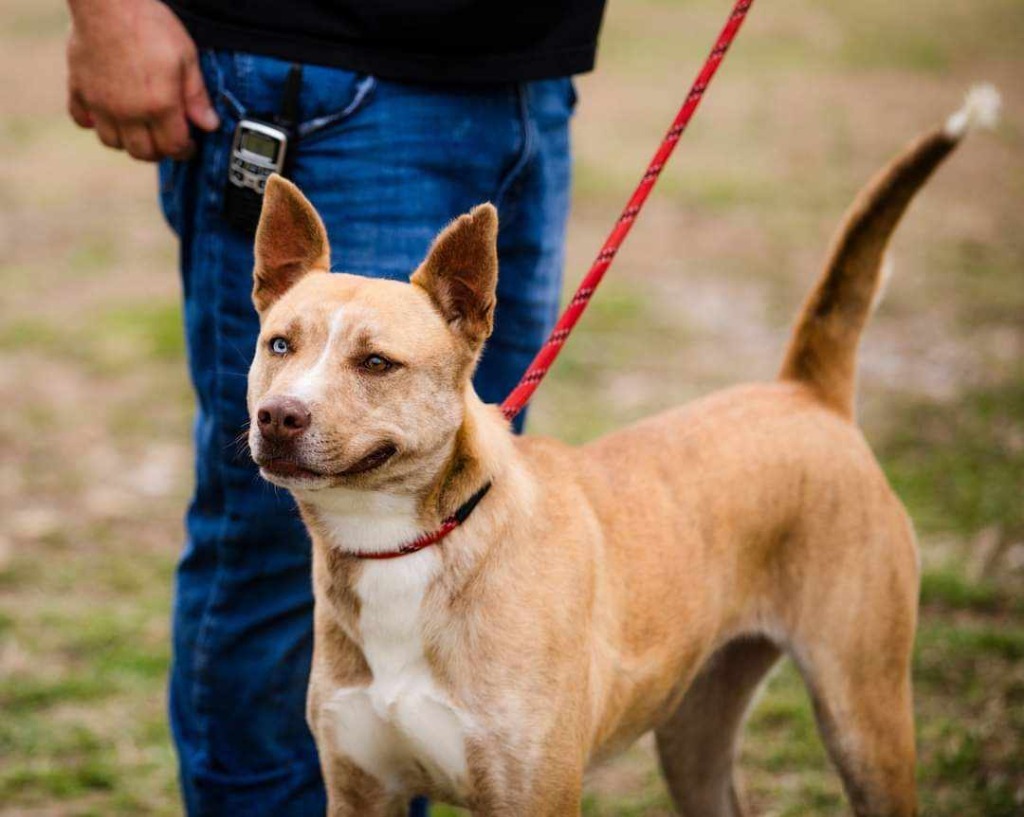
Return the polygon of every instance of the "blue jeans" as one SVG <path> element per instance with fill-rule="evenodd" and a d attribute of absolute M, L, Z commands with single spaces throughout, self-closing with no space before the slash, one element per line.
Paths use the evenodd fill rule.
<path fill-rule="evenodd" d="M 227 226 L 221 215 L 231 137 L 240 115 L 267 116 L 280 111 L 288 63 L 241 53 L 203 53 L 204 76 L 223 122 L 219 132 L 201 137 L 197 155 L 187 163 L 165 161 L 160 168 L 162 206 L 179 239 L 189 365 L 197 399 L 195 494 L 187 515 L 187 542 L 177 571 L 170 692 L 171 723 L 180 758 L 182 787 L 189 815 L 307 817 L 326 812 L 317 754 L 303 715 L 312 643 L 309 541 L 289 496 L 261 482 L 244 446 L 246 375 L 259 328 L 251 302 L 252 238 Z M 464 88 L 401 84 L 332 68 L 305 66 L 300 102 L 301 138 L 292 147 L 291 176 L 320 211 L 330 236 L 334 269 L 363 275 L 405 279 L 422 259 L 433 237 L 449 220 L 482 201 L 493 200 L 500 213 L 500 279 L 495 331 L 476 375 L 476 389 L 487 401 L 500 401 L 513 386 L 554 322 L 559 299 L 570 182 L 569 122 L 575 98 L 569 79 L 510 85 Z"/>

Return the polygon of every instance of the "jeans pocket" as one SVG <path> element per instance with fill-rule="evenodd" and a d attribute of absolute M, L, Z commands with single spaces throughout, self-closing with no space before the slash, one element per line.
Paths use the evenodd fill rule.
<path fill-rule="evenodd" d="M 555 79 L 534 81 L 525 85 L 530 114 L 541 127 L 548 126 L 562 127 L 573 116 L 578 100 L 574 82 L 571 78 L 565 77 Z"/>
<path fill-rule="evenodd" d="M 368 75 L 355 76 L 350 99 L 341 107 L 334 110 L 324 112 L 300 123 L 297 127 L 297 132 L 300 139 L 312 139 L 320 135 L 326 135 L 346 121 L 358 111 L 364 107 L 371 97 L 377 82 L 375 77 Z"/>
<path fill-rule="evenodd" d="M 338 67 L 303 64 L 297 104 L 298 124 L 294 127 L 299 140 L 310 139 L 335 128 L 365 106 L 377 84 L 374 77 Z M 221 95 L 231 100 L 234 116 L 275 120 L 283 111 L 294 64 L 279 58 L 242 52 L 219 52 L 217 57 Z"/>

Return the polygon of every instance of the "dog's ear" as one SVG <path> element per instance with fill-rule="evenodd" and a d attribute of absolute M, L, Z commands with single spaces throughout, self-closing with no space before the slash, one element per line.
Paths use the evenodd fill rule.
<path fill-rule="evenodd" d="M 476 206 L 470 213 L 461 216 L 446 227 L 435 240 L 425 260 L 412 276 L 411 281 L 426 290 L 436 307 L 451 326 L 465 338 L 474 349 L 479 347 L 492 331 L 495 305 L 498 268 L 497 247 L 498 217 L 493 204 L 487 203 Z"/>
<path fill-rule="evenodd" d="M 253 299 L 256 310 L 262 313 L 301 278 L 313 270 L 329 271 L 330 261 L 327 233 L 319 216 L 312 205 L 295 185 L 274 173 L 268 179 L 260 218 L 255 239 L 255 257 Z"/>

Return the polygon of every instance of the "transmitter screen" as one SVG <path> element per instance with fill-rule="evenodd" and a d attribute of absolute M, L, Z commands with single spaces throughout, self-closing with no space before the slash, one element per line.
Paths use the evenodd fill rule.
<path fill-rule="evenodd" d="M 271 137 L 252 131 L 244 131 L 241 137 L 240 145 L 243 149 L 253 153 L 264 157 L 274 163 L 278 153 L 279 142 Z"/>

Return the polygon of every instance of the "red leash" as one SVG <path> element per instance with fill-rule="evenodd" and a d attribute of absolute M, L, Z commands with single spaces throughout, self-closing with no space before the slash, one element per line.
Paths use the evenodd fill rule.
<path fill-rule="evenodd" d="M 529 366 L 520 381 L 500 407 L 506 419 L 511 420 L 525 407 L 554 362 L 566 340 L 585 310 L 594 292 L 607 271 L 688 124 L 747 14 L 754 0 L 737 0 L 730 16 L 671 126 L 638 185 L 593 263 L 544 345 Z"/>
<path fill-rule="evenodd" d="M 502 412 L 508 420 L 513 419 L 528 402 L 555 360 L 570 333 L 578 321 L 632 226 L 662 170 L 675 148 L 748 12 L 754 0 L 736 0 L 732 12 L 715 45 L 654 157 L 591 267 L 544 345 L 531 363 L 519 383 L 502 404 Z M 490 488 L 489 482 L 434 531 L 423 535 L 390 551 L 353 553 L 355 557 L 363 559 L 391 559 L 411 554 L 442 541 L 449 533 L 462 524 Z"/>

